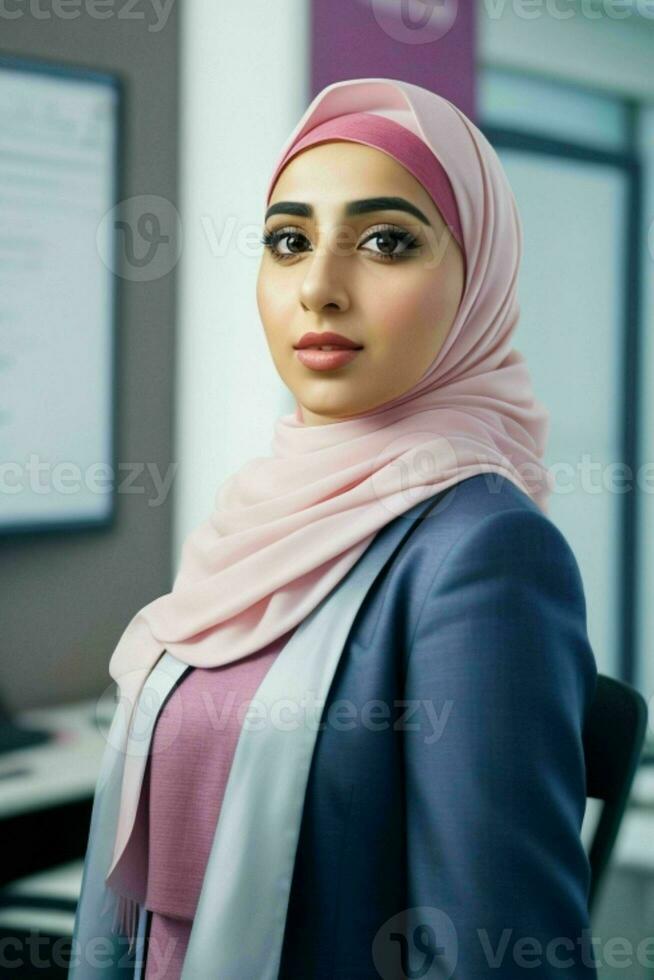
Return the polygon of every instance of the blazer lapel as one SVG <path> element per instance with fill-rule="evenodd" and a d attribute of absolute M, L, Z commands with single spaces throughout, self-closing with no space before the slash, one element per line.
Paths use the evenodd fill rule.
<path fill-rule="evenodd" d="M 242 980 L 243 976 L 266 980 L 278 978 L 286 917 L 307 781 L 322 708 L 354 618 L 372 583 L 421 514 L 436 502 L 432 496 L 384 527 L 351 570 L 298 627 L 273 663 L 256 692 L 256 725 L 244 725 L 239 736 L 216 829 L 181 974 L 182 980 L 199 980 L 213 975 L 225 980 Z"/>

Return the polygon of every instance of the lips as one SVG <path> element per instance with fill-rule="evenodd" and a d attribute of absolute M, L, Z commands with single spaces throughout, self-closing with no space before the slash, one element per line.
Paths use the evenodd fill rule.
<path fill-rule="evenodd" d="M 357 349 L 343 345 L 306 345 L 297 349 L 306 349 L 327 351 Z"/>
<path fill-rule="evenodd" d="M 294 347 L 297 350 L 307 349 L 326 350 L 358 350 L 362 349 L 362 345 L 357 344 L 351 339 L 332 332 L 310 333 L 303 335 Z"/>
<path fill-rule="evenodd" d="M 295 357 L 306 367 L 315 371 L 328 371 L 345 366 L 358 357 L 361 348 L 348 349 L 344 348 L 335 348 L 331 350 L 324 350 L 308 347 L 296 350 Z"/>

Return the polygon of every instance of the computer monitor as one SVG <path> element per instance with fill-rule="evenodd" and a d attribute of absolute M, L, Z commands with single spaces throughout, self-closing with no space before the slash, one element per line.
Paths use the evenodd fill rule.
<path fill-rule="evenodd" d="M 116 255 L 116 223 L 111 212 L 119 199 L 119 143 L 122 96 L 119 77 L 102 72 L 4 56 L 0 56 L 0 535 L 29 531 L 78 529 L 110 524 L 114 516 L 116 471 L 115 428 L 116 277 L 111 257 Z"/>

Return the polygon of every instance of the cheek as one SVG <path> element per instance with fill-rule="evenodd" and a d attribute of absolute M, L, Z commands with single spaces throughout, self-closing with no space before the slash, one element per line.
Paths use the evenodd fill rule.
<path fill-rule="evenodd" d="M 444 269 L 439 273 L 430 272 L 426 276 L 417 278 L 409 288 L 391 300 L 389 307 L 395 320 L 402 323 L 405 329 L 422 330 L 432 333 L 435 328 L 449 326 L 455 315 L 460 301 L 460 289 L 456 277 Z"/>
<path fill-rule="evenodd" d="M 375 307 L 368 306 L 368 323 L 376 325 L 375 342 L 370 351 L 370 357 L 378 369 L 380 378 L 386 376 L 389 369 L 396 376 L 412 379 L 421 375 L 441 347 L 455 316 L 458 302 L 458 289 L 456 277 L 444 269 L 435 270 L 422 267 L 402 282 L 395 282 L 394 288 L 382 291 L 371 300 Z"/>
<path fill-rule="evenodd" d="M 274 344 L 278 338 L 283 325 L 288 323 L 288 291 L 277 286 L 273 276 L 266 272 L 262 272 L 257 280 L 256 296 L 257 304 L 261 320 L 270 343 Z"/>
<path fill-rule="evenodd" d="M 371 301 L 369 322 L 378 324 L 378 336 L 380 340 L 391 346 L 404 343 L 409 336 L 414 337 L 424 333 L 431 334 L 436 326 L 447 313 L 448 299 L 441 284 L 435 283 L 432 276 L 428 278 L 416 277 L 397 288 L 378 295 Z"/>

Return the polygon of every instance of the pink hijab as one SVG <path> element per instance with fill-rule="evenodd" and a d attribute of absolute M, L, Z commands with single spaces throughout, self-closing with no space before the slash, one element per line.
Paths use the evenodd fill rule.
<path fill-rule="evenodd" d="M 164 650 L 189 665 L 207 668 L 229 663 L 261 649 L 299 624 L 343 578 L 385 524 L 442 489 L 476 474 L 494 471 L 510 479 L 546 512 L 551 477 L 541 461 L 549 429 L 549 412 L 534 399 L 529 372 L 521 354 L 510 345 L 520 315 L 516 289 L 521 250 L 521 227 L 514 198 L 497 155 L 479 129 L 451 102 L 424 88 L 398 80 L 379 78 L 340 81 L 325 88 L 310 104 L 284 146 L 268 189 L 267 204 L 276 176 L 309 131 L 327 123 L 321 134 L 357 139 L 356 114 L 376 115 L 395 124 L 361 140 L 376 143 L 404 135 L 396 144 L 398 158 L 421 177 L 465 251 L 467 279 L 458 313 L 438 356 L 411 390 L 370 412 L 331 424 L 305 426 L 298 411 L 276 419 L 270 455 L 249 460 L 218 489 L 212 514 L 186 538 L 172 591 L 145 605 L 128 623 L 108 667 L 130 716 L 144 681 Z M 141 770 L 137 759 L 126 754 L 112 870 L 129 839 L 137 807 Z"/>

